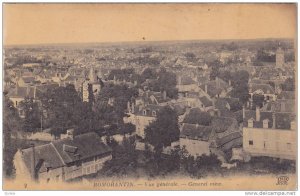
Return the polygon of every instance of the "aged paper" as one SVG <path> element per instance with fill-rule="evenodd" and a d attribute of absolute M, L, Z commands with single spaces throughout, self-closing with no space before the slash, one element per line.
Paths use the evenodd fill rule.
<path fill-rule="evenodd" d="M 297 109 L 296 88 L 297 72 L 297 4 L 290 3 L 239 4 L 235 3 L 147 4 L 80 4 L 38 3 L 34 4 L 4 3 L 3 8 L 3 115 L 3 190 L 279 190 L 292 191 L 297 189 Z"/>

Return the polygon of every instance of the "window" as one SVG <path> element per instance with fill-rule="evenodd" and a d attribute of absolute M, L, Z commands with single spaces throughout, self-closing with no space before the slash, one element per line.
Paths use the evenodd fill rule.
<path fill-rule="evenodd" d="M 248 127 L 253 128 L 253 119 L 249 119 L 248 122 Z"/>
<path fill-rule="evenodd" d="M 16 100 L 15 105 L 18 106 L 18 102 Z"/>
<path fill-rule="evenodd" d="M 87 172 L 85 173 L 89 174 L 90 172 L 90 167 L 87 167 Z"/>
<path fill-rule="evenodd" d="M 287 143 L 287 149 L 290 150 L 291 150 L 291 143 Z"/>
<path fill-rule="evenodd" d="M 249 140 L 249 145 L 253 146 L 251 145 L 253 145 L 253 140 Z"/>
<path fill-rule="evenodd" d="M 268 148 L 267 147 L 267 144 L 265 140 L 263 144 L 264 149 Z"/>
<path fill-rule="evenodd" d="M 56 181 L 59 181 L 59 175 L 56 176 Z"/>
<path fill-rule="evenodd" d="M 47 178 L 47 183 L 51 182 L 50 181 L 50 178 Z"/>
<path fill-rule="evenodd" d="M 146 110 L 143 110 L 143 115 L 146 115 L 147 114 Z"/>

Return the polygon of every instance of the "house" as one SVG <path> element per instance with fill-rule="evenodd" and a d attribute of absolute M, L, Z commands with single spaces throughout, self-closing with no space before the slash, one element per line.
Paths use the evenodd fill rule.
<path fill-rule="evenodd" d="M 178 76 L 177 79 L 177 83 L 176 87 L 178 90 L 179 96 L 185 96 L 187 92 L 199 92 L 199 89 L 198 82 L 192 79 L 191 77 L 187 76 Z"/>
<path fill-rule="evenodd" d="M 251 104 L 253 101 L 253 97 L 257 95 L 263 96 L 264 98 L 264 102 L 275 101 L 276 99 L 275 89 L 271 86 L 268 84 L 261 84 L 249 83 L 249 88 L 250 100 Z"/>
<path fill-rule="evenodd" d="M 157 114 L 161 108 L 165 107 L 164 106 L 156 105 L 135 105 L 133 102 L 132 104 L 128 103 L 128 117 L 124 117 L 124 123 L 131 123 L 135 125 L 136 127 L 136 131 L 135 131 L 137 135 L 143 138 L 145 137 L 145 128 L 152 122 L 157 119 L 156 118 Z"/>
<path fill-rule="evenodd" d="M 65 139 L 56 140 L 44 145 L 38 146 L 33 145 L 29 148 L 18 150 L 14 157 L 14 165 L 16 169 L 16 178 L 23 179 L 30 179 L 45 183 L 66 181 L 89 174 L 95 173 L 101 169 L 104 163 L 112 158 L 112 152 L 111 148 L 104 144 L 96 133 L 88 133 L 76 136 L 74 136 L 72 130 L 68 130 L 69 137 Z"/>
<path fill-rule="evenodd" d="M 33 85 L 35 81 L 35 77 L 31 76 L 22 76 L 24 77 L 20 77 L 17 81 L 17 85 L 21 87 L 25 87 L 28 86 Z"/>
<path fill-rule="evenodd" d="M 213 98 L 226 97 L 226 96 L 232 89 L 232 87 L 227 83 L 221 79 L 217 77 L 216 78 L 216 79 L 212 81 L 206 82 L 208 83 L 203 84 L 200 86 L 201 90 L 208 94 L 210 98 Z"/>
<path fill-rule="evenodd" d="M 297 135 L 295 119 L 295 114 L 286 112 L 261 111 L 258 106 L 255 110 L 244 110 L 243 113 L 244 122 L 243 129 L 243 147 L 244 151 L 248 153 L 252 156 L 264 156 L 276 158 L 285 159 L 296 160 L 297 150 Z"/>
<path fill-rule="evenodd" d="M 180 141 L 180 147 L 186 146 L 185 147 L 189 154 L 196 157 L 196 156 L 200 156 L 204 154 L 209 155 L 210 153 L 210 136 L 212 131 L 212 127 L 210 126 L 204 126 L 196 124 L 189 124 L 185 123 L 182 127 L 180 133 L 180 138 L 179 143 Z"/>

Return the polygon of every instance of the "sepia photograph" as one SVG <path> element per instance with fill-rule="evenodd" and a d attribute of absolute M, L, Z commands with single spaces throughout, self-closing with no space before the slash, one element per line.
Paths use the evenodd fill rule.
<path fill-rule="evenodd" d="M 234 191 L 241 190 L 296 191 L 298 186 L 297 169 L 298 150 L 297 113 L 297 3 L 11 3 L 5 2 L 3 6 L 2 85 L 2 124 L 3 130 L 2 147 L 3 153 L 2 187 L 3 191 L 32 190 L 162 190 Z"/>

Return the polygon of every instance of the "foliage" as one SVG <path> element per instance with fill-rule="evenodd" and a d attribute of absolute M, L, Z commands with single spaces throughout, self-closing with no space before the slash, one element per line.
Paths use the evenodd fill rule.
<path fill-rule="evenodd" d="M 233 72 L 232 78 L 233 82 L 232 80 L 233 89 L 231 92 L 231 96 L 237 98 L 239 98 L 239 101 L 244 104 L 248 101 L 249 97 L 249 93 L 248 91 L 249 87 L 248 86 L 249 74 L 247 71 L 241 70 L 242 71 L 238 71 L 234 73 Z"/>
<path fill-rule="evenodd" d="M 41 112 L 39 111 L 38 104 L 35 102 L 30 98 L 25 98 L 20 104 L 20 109 L 24 112 L 25 116 L 23 126 L 24 131 L 29 132 L 33 132 L 37 131 L 38 128 L 40 128 L 40 120 Z"/>
<path fill-rule="evenodd" d="M 16 148 L 16 142 L 13 142 L 11 138 L 11 134 L 16 131 L 20 131 L 22 129 L 23 125 L 18 113 L 17 109 L 13 106 L 13 104 L 8 98 L 8 97 L 3 95 L 4 100 L 3 101 L 3 170 L 4 176 L 9 177 L 13 176 L 13 172 L 14 168 L 12 163 L 13 159 L 13 157 L 17 149 Z"/>
<path fill-rule="evenodd" d="M 135 170 L 137 166 L 137 154 L 135 150 L 135 141 L 134 137 L 125 138 L 124 136 L 123 142 L 119 145 L 113 144 L 115 145 L 113 149 L 113 156 L 112 160 L 105 162 L 104 166 L 101 171 L 107 176 L 111 176 L 115 175 L 122 176 L 126 175 L 132 171 L 136 171 Z"/>
<path fill-rule="evenodd" d="M 154 146 L 155 151 L 157 152 L 163 148 L 164 147 L 169 146 L 172 142 L 177 141 L 178 141 L 179 137 L 179 133 L 180 133 L 178 125 L 178 118 L 176 112 L 168 106 L 166 106 L 159 111 L 157 115 L 157 119 L 148 126 L 145 130 L 145 140 Z"/>

